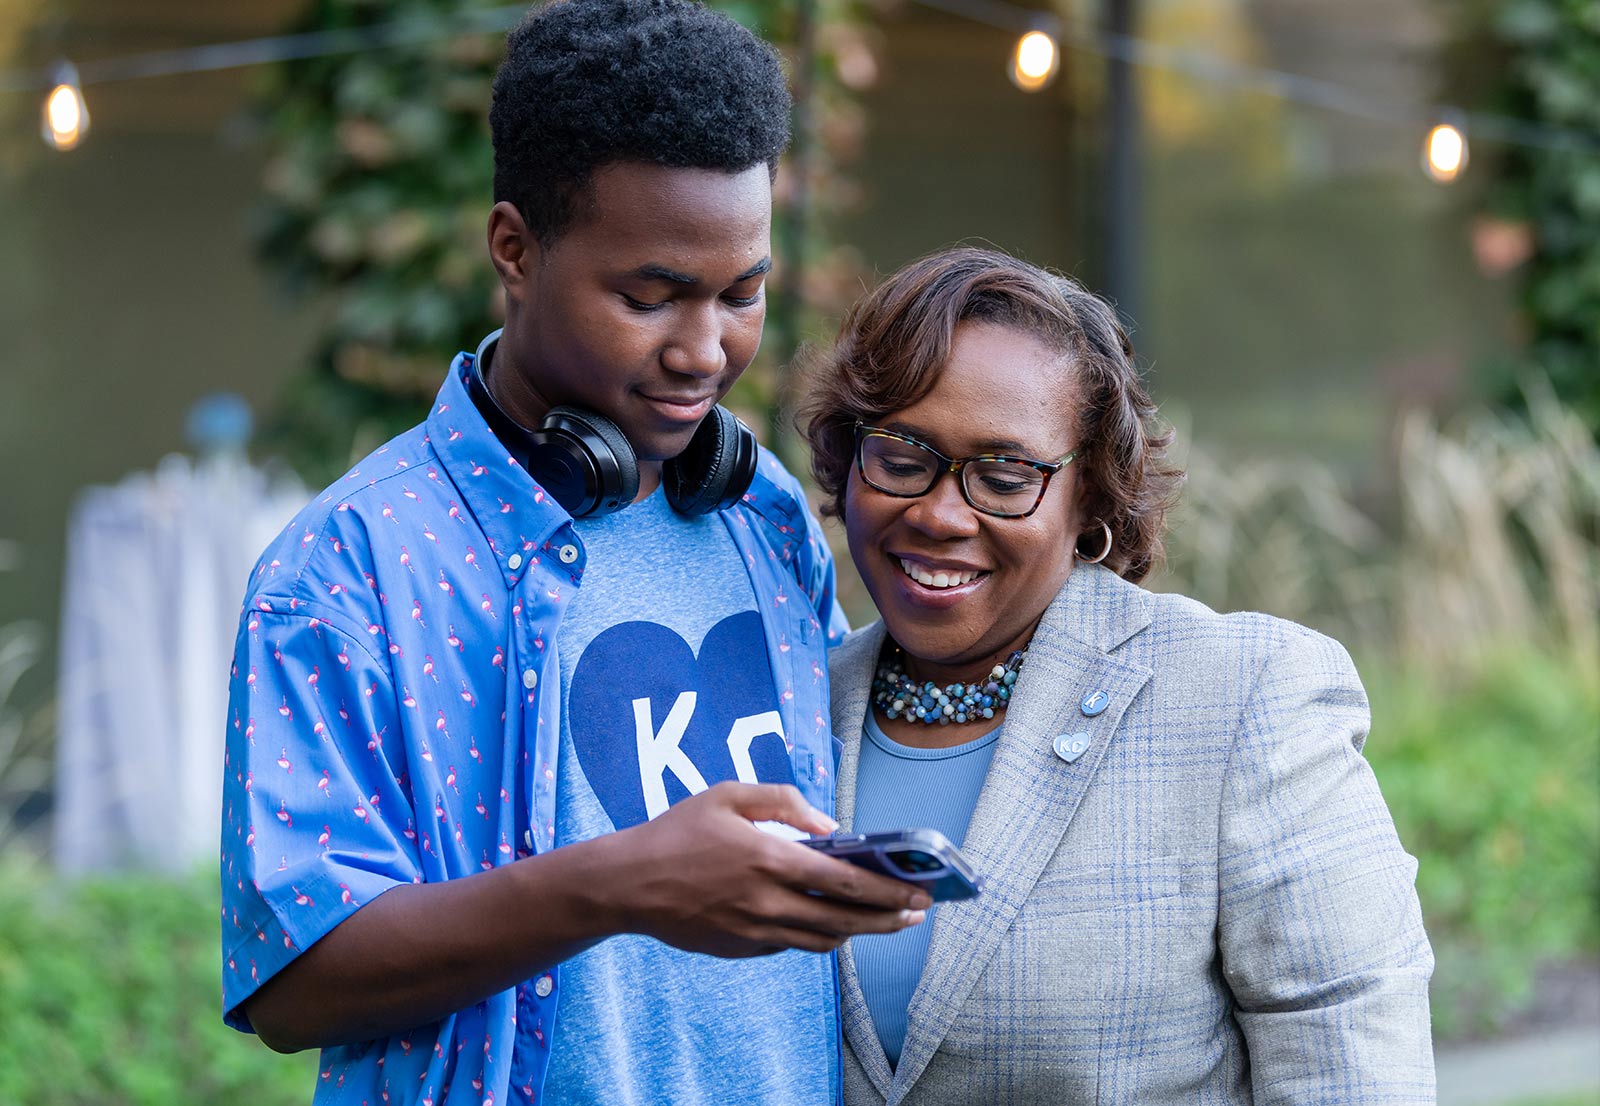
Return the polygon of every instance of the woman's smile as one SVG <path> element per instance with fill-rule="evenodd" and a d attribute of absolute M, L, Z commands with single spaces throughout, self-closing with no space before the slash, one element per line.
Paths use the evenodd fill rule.
<path fill-rule="evenodd" d="M 906 576 L 925 588 L 937 591 L 949 592 L 975 584 L 991 574 L 983 570 L 966 568 L 958 566 L 932 565 L 904 556 L 896 557 Z"/>

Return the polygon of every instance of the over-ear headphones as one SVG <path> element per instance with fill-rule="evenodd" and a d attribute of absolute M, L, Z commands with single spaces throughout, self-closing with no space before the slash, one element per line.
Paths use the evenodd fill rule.
<path fill-rule="evenodd" d="M 600 413 L 572 405 L 552 408 L 536 430 L 521 426 L 502 409 L 487 387 L 484 371 L 502 331 L 496 329 L 479 344 L 467 382 L 474 403 L 497 438 L 541 486 L 575 518 L 611 513 L 633 502 L 639 491 L 639 470 L 636 454 L 618 426 Z M 748 489 L 756 472 L 758 449 L 754 433 L 731 412 L 717 404 L 702 421 L 685 452 L 664 464 L 663 484 L 670 506 L 681 514 L 696 516 L 724 509 L 738 502 Z"/>

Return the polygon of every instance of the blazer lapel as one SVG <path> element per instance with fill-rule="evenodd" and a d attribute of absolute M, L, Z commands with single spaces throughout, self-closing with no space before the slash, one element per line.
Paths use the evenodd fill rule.
<path fill-rule="evenodd" d="M 1108 747 L 1123 713 L 1150 676 L 1150 669 L 1107 654 L 1150 623 L 1147 593 L 1098 566 L 1079 566 L 1047 610 L 1031 642 L 984 787 L 978 799 L 962 850 L 985 881 L 982 895 L 970 903 L 948 904 L 938 909 L 923 974 L 909 1007 L 906 1039 L 886 1097 L 889 1106 L 900 1101 L 923 1072 L 1060 842 Z M 1071 764 L 1056 755 L 1052 744 L 1058 734 L 1087 734 L 1089 748 Z M 1111 704 L 1097 717 L 1084 716 L 1080 703 L 1092 691 L 1106 691 Z M 853 810 L 855 762 L 840 771 L 841 795 L 848 779 Z M 864 1025 L 877 1059 L 883 1059 L 869 1017 Z M 859 996 L 852 963 L 851 980 Z M 863 1047 L 852 1037 L 859 1057 Z"/>
<path fill-rule="evenodd" d="M 886 633 L 880 620 L 851 635 L 829 654 L 833 733 L 843 743 L 835 783 L 835 817 L 843 831 L 851 829 L 862 730 L 874 669 Z M 862 993 L 849 941 L 838 950 L 841 1017 L 845 1036 L 874 1087 L 886 1098 L 890 1093 L 893 1075 Z"/>

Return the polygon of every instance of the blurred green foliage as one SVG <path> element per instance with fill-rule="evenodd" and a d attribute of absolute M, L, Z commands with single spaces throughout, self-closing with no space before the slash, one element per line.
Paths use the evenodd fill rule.
<path fill-rule="evenodd" d="M 133 877 L 70 886 L 45 877 L 41 868 L 30 871 L 0 867 L 0 1102 L 36 1106 L 217 1106 L 234 1103 L 299 1105 L 309 1101 L 316 1073 L 314 1052 L 285 1058 L 222 1024 L 220 1016 L 220 909 L 215 875 L 179 882 Z"/>
<path fill-rule="evenodd" d="M 493 274 L 481 255 L 492 177 L 487 124 L 490 85 L 502 42 L 495 34 L 449 35 L 446 20 L 493 5 L 485 0 L 409 0 L 385 6 L 356 0 L 315 0 L 295 30 L 340 31 L 401 23 L 419 40 L 388 48 L 291 61 L 271 70 L 260 96 L 272 157 L 267 166 L 256 221 L 261 256 L 294 293 L 324 292 L 331 303 L 314 363 L 285 398 L 285 414 L 269 431 L 269 440 L 320 480 L 344 467 L 358 433 L 375 445 L 419 419 L 451 353 L 472 346 L 494 325 Z"/>
<path fill-rule="evenodd" d="M 1504 83 L 1498 96 L 1512 115 L 1591 136 L 1589 149 L 1516 148 L 1507 152 L 1491 204 L 1498 213 L 1528 223 L 1537 247 L 1522 273 L 1531 357 L 1550 377 L 1559 396 L 1576 410 L 1595 434 L 1600 435 L 1600 154 L 1592 144 L 1600 133 L 1600 5 L 1591 0 L 1505 0 L 1497 5 L 1487 32 L 1504 55 Z"/>
<path fill-rule="evenodd" d="M 503 54 L 503 34 L 473 29 L 473 20 L 503 19 L 504 0 L 313 0 L 295 30 L 383 33 L 392 39 L 381 48 L 287 62 L 271 71 L 257 99 L 271 153 L 256 219 L 261 258 L 298 294 L 318 294 L 329 306 L 314 362 L 289 391 L 267 435 L 268 445 L 288 457 L 315 484 L 325 483 L 358 457 L 423 417 L 454 352 L 471 348 L 503 319 L 500 289 L 487 257 L 484 232 L 492 199 L 492 150 L 487 119 L 493 76 Z M 849 102 L 837 73 L 866 47 L 855 28 L 854 0 L 820 0 L 815 7 L 815 52 L 796 56 L 801 0 L 712 0 L 712 4 L 788 53 L 791 82 L 804 70 L 815 93 L 809 125 L 797 128 L 797 149 L 805 149 L 802 170 L 790 159 L 775 188 L 777 280 L 819 230 L 814 213 L 832 206 L 830 149 L 848 140 Z M 745 380 L 735 403 L 755 425 L 779 426 L 776 366 L 791 355 L 807 290 L 796 282 L 768 308 L 773 350 Z M 815 245 L 806 249 L 813 263 L 828 263 Z"/>
<path fill-rule="evenodd" d="M 1366 750 L 1406 848 L 1419 859 L 1417 886 L 1438 963 L 1432 988 L 1435 1032 L 1444 1037 L 1492 1032 L 1514 1018 L 1529 997 L 1536 970 L 1543 965 L 1600 953 L 1600 674 L 1583 668 L 1570 659 L 1517 650 L 1495 658 L 1468 679 L 1444 680 L 1432 673 L 1380 664 L 1363 665 L 1373 706 L 1374 728 Z"/>

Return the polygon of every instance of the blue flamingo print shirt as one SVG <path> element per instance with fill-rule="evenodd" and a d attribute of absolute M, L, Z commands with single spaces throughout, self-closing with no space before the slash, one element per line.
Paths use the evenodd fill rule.
<path fill-rule="evenodd" d="M 562 717 L 560 629 L 589 567 L 586 543 L 569 515 L 506 453 L 477 412 L 465 388 L 473 356 L 458 354 L 426 421 L 375 451 L 304 509 L 262 556 L 249 581 L 237 636 L 227 719 L 221 844 L 223 1009 L 229 1025 L 251 1029 L 239 1007 L 258 987 L 356 910 L 396 884 L 452 880 L 556 846 Z M 748 578 L 793 781 L 813 806 L 832 812 L 834 744 L 830 730 L 825 651 L 846 629 L 835 597 L 833 560 L 793 476 L 763 450 L 754 483 L 740 504 L 717 515 Z M 563 968 L 559 967 L 435 1023 L 379 1040 L 323 1050 L 315 1102 L 463 1106 L 543 1101 L 550 1054 L 558 1035 Z M 752 757 L 782 755 L 755 734 Z M 749 1063 L 785 1064 L 788 1057 L 751 1057 Z"/>

